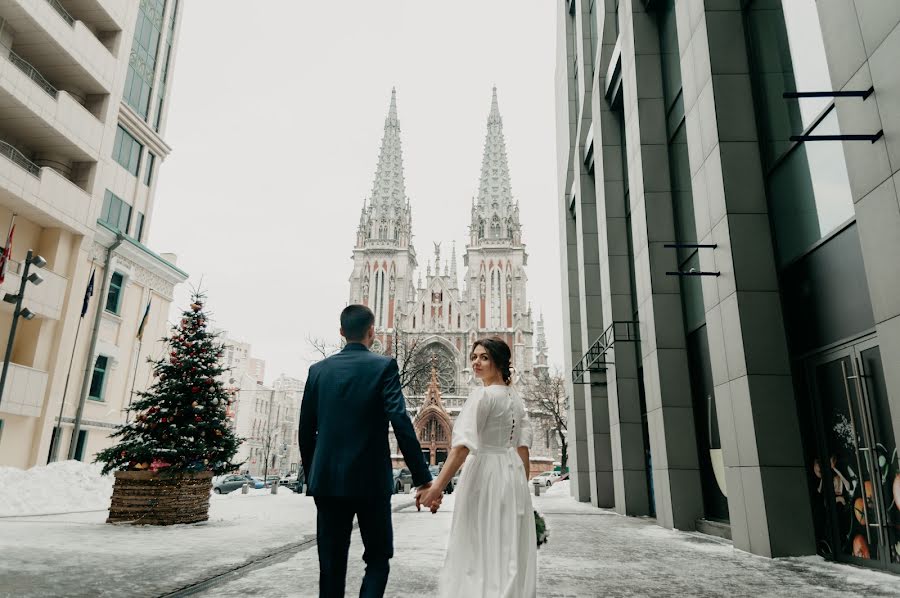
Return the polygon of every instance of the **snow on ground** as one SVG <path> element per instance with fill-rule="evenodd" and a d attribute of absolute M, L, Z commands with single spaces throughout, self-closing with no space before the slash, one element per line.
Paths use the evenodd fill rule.
<path fill-rule="evenodd" d="M 315 536 L 315 508 L 313 499 L 281 489 L 276 496 L 265 490 L 212 496 L 208 523 L 163 527 L 144 527 L 105 524 L 106 512 L 0 518 L 0 598 L 155 596 L 204 579 L 279 548 Z M 770 560 L 735 550 L 729 542 L 709 536 L 663 529 L 648 519 L 629 518 L 571 499 L 568 482 L 559 482 L 533 499 L 534 507 L 547 517 L 551 541 L 539 551 L 539 596 L 614 596 L 621 597 L 714 596 L 745 597 L 775 596 L 836 598 L 849 595 L 900 596 L 900 581 L 896 576 L 827 562 L 816 557 Z M 437 515 L 407 507 L 394 515 L 395 556 L 387 596 L 433 596 L 453 515 L 454 495 L 447 496 Z M 277 564 L 245 573 L 237 579 L 205 591 L 204 596 L 225 598 L 251 595 L 292 597 L 317 596 L 318 568 L 316 549 L 312 546 Z M 79 486 L 76 466 L 58 476 L 68 479 L 50 499 L 50 480 L 27 490 L 31 503 L 21 497 L 32 483 L 20 477 L 13 484 L 20 494 L 8 490 L 8 482 L 21 473 L 2 471 L 0 502 L 15 496 L 16 512 L 35 512 L 53 507 L 74 510 L 99 501 L 99 484 Z M 356 594 L 363 572 L 359 535 L 355 532 L 350 554 L 347 587 L 348 596 Z M 412 495 L 395 495 L 394 506 L 412 504 Z"/>
<path fill-rule="evenodd" d="M 270 554 L 273 550 L 314 537 L 316 513 L 313 498 L 281 488 L 275 496 L 267 489 L 251 490 L 245 495 L 238 491 L 225 495 L 211 494 L 208 522 L 164 527 L 106 524 L 112 478 L 99 475 L 99 468 L 70 461 L 26 471 L 5 469 L 0 472 L 0 504 L 7 515 L 21 515 L 0 518 L 0 597 L 130 597 L 156 596 L 207 578 L 250 560 Z M 396 495 L 393 504 L 409 504 L 414 498 L 410 495 Z"/>
<path fill-rule="evenodd" d="M 816 558 L 771 560 L 734 550 L 729 542 L 704 535 L 666 530 L 645 519 L 630 518 L 574 501 L 568 494 L 568 483 L 555 484 L 546 494 L 532 498 L 535 508 L 546 515 L 551 534 L 550 542 L 538 552 L 539 574 L 538 597 L 585 597 L 602 596 L 625 597 L 767 597 L 774 596 L 834 598 L 856 595 L 875 596 L 900 596 L 900 581 L 896 576 L 826 562 Z M 437 595 L 436 576 L 443 563 L 445 548 L 453 514 L 454 495 L 445 497 L 441 510 L 435 515 L 409 508 L 393 515 L 395 550 L 386 597 L 416 597 Z M 303 550 L 285 562 L 251 572 L 238 579 L 200 594 L 207 598 L 237 598 L 255 594 L 271 598 L 317 597 L 318 577 L 316 549 Z M 354 533 L 349 556 L 346 595 L 356 595 L 363 575 L 362 547 L 358 534 Z"/>
<path fill-rule="evenodd" d="M 100 476 L 102 466 L 98 464 L 87 464 L 72 460 L 52 463 L 48 465 L 25 470 L 9 467 L 0 467 L 0 517 L 108 509 L 113 481 L 112 476 Z"/>

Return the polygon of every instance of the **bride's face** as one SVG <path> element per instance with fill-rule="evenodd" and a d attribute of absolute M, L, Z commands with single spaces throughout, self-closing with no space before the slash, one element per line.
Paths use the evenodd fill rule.
<path fill-rule="evenodd" d="M 485 349 L 480 345 L 475 347 L 470 357 L 472 369 L 475 377 L 482 380 L 495 378 L 497 374 L 496 368 L 491 360 L 489 355 Z"/>

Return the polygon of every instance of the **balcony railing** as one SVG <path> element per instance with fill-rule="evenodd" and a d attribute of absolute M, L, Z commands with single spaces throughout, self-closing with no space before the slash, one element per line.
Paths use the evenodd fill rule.
<path fill-rule="evenodd" d="M 608 367 L 611 363 L 607 361 L 608 357 L 608 352 L 616 343 L 629 342 L 639 342 L 639 321 L 614 321 L 591 346 L 579 362 L 572 369 L 572 380 L 574 384 L 587 384 L 592 383 L 589 379 L 585 380 L 585 374 L 593 372 L 600 374 L 607 371 Z"/>
<path fill-rule="evenodd" d="M 49 95 L 55 99 L 58 95 L 58 90 L 43 77 L 38 70 L 16 53 L 11 50 L 9 52 L 9 60 Z"/>
<path fill-rule="evenodd" d="M 34 176 L 40 179 L 41 168 L 32 162 L 27 158 L 17 149 L 13 146 L 0 140 L 0 155 L 4 156 Z"/>
<path fill-rule="evenodd" d="M 66 10 L 58 0 L 47 0 L 49 4 L 53 7 L 60 16 L 64 20 L 71 26 L 74 26 L 75 20 Z"/>

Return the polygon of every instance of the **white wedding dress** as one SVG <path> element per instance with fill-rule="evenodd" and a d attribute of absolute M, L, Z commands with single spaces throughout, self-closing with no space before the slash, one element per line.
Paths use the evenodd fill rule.
<path fill-rule="evenodd" d="M 452 446 L 467 446 L 471 452 L 465 463 L 455 494 L 454 510 L 446 558 L 440 577 L 440 596 L 447 598 L 530 598 L 536 596 L 536 535 L 533 511 L 523 464 L 515 449 L 522 446 L 531 446 L 532 430 L 522 399 L 512 387 L 493 385 L 475 390 L 469 397 L 453 425 Z"/>

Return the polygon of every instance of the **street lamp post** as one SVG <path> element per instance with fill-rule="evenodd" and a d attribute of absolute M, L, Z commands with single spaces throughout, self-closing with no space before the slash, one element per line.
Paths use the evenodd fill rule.
<path fill-rule="evenodd" d="M 27 283 L 30 282 L 35 285 L 39 285 L 44 279 L 36 272 L 30 273 L 31 266 L 42 269 L 47 263 L 45 259 L 39 255 L 34 255 L 33 250 L 29 249 L 24 265 L 19 290 L 15 295 L 7 293 L 3 296 L 3 301 L 15 305 L 0 379 L 0 403 L 2 400 L 15 336 L 18 322 L 20 316 L 28 320 L 34 319 L 35 314 L 22 306 Z"/>

